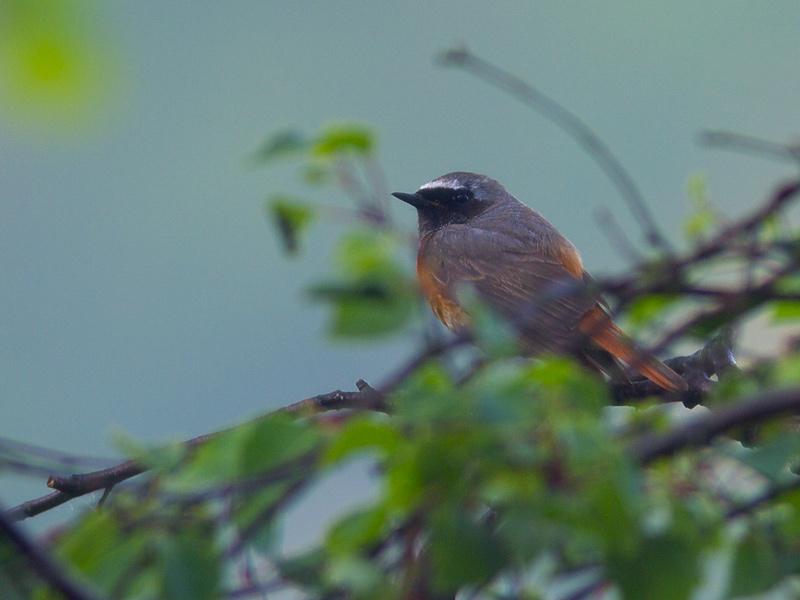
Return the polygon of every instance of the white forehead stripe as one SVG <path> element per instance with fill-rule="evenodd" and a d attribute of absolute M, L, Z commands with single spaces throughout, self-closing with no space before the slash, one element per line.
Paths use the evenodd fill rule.
<path fill-rule="evenodd" d="M 455 178 L 439 178 L 426 183 L 419 188 L 420 190 L 438 188 L 444 188 L 456 190 L 464 188 L 464 184 L 460 182 Z"/>

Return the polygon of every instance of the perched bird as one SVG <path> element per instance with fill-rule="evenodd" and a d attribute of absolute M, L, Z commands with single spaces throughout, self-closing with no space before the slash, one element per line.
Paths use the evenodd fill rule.
<path fill-rule="evenodd" d="M 624 363 L 666 390 L 679 391 L 688 389 L 684 379 L 652 355 L 643 351 L 612 320 L 602 304 L 602 300 L 589 284 L 591 280 L 574 245 L 558 232 L 555 227 L 537 212 L 517 200 L 498 182 L 486 176 L 468 172 L 452 172 L 424 184 L 414 193 L 392 193 L 395 197 L 415 207 L 418 213 L 419 239 L 417 270 L 420 285 L 435 314 L 444 325 L 455 331 L 467 327 L 470 319 L 459 302 L 458 289 L 467 285 L 473 287 L 479 299 L 512 324 L 518 332 L 522 350 L 529 355 L 548 353 L 573 353 L 589 364 L 610 375 L 621 370 L 617 361 Z"/>

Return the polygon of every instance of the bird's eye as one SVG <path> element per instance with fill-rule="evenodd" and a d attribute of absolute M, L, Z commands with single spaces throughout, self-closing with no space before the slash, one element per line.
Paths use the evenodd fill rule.
<path fill-rule="evenodd" d="M 457 203 L 464 203 L 471 199 L 471 195 L 469 191 L 465 190 L 461 190 L 455 193 L 454 198 Z"/>

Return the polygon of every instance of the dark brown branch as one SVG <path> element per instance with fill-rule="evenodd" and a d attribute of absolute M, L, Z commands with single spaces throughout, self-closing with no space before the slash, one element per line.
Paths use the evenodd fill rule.
<path fill-rule="evenodd" d="M 669 392 L 647 379 L 611 384 L 611 394 L 616 404 L 628 404 L 634 401 L 652 397 L 664 398 L 668 400 L 679 400 L 690 408 L 702 403 L 702 399 L 711 389 L 714 383 L 710 378 L 715 375 L 721 375 L 727 371 L 738 368 L 732 348 L 732 332 L 727 328 L 710 340 L 703 348 L 688 356 L 671 358 L 664 362 L 684 378 L 689 386 L 688 391 L 680 394 Z"/>
<path fill-rule="evenodd" d="M 337 390 L 328 393 L 316 395 L 294 403 L 277 410 L 283 412 L 299 415 L 308 415 L 331 410 L 354 409 L 370 410 L 381 412 L 387 412 L 388 408 L 384 399 L 384 395 L 373 388 L 361 378 L 356 383 L 358 391 L 347 391 Z"/>
<path fill-rule="evenodd" d="M 800 389 L 793 388 L 767 392 L 750 397 L 735 404 L 704 416 L 694 418 L 664 434 L 647 434 L 634 441 L 630 446 L 630 453 L 635 460 L 644 465 L 660 458 L 670 456 L 686 448 L 704 446 L 719 435 L 736 427 L 756 424 L 780 415 L 800 412 Z"/>
<path fill-rule="evenodd" d="M 73 580 L 63 568 L 59 565 L 21 530 L 13 521 L 9 512 L 0 509 L 0 531 L 7 542 L 13 545 L 42 580 L 68 600 L 99 600 L 99 596 L 86 587 Z"/>
<path fill-rule="evenodd" d="M 108 468 L 85 473 L 74 474 L 66 476 L 52 475 L 48 478 L 47 485 L 57 491 L 25 502 L 8 510 L 7 516 L 14 520 L 20 520 L 35 516 L 61 505 L 75 498 L 101 490 L 105 490 L 147 471 L 148 467 L 135 460 L 129 460 Z M 383 395 L 360 379 L 357 383 L 358 392 L 346 392 L 339 390 L 314 396 L 294 403 L 277 411 L 301 415 L 308 415 L 330 410 L 353 409 L 387 411 Z M 187 449 L 193 449 L 221 432 L 216 432 L 193 438 L 184 443 Z M 419 366 L 414 359 L 410 364 Z M 422 353 L 427 356 L 431 351 Z"/>

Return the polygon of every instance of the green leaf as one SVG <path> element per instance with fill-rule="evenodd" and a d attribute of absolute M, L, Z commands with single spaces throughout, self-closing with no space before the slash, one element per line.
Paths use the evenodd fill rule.
<path fill-rule="evenodd" d="M 343 301 L 337 303 L 329 326 L 329 331 L 333 337 L 350 338 L 372 338 L 384 336 L 398 331 L 408 322 L 412 314 L 411 298 L 404 294 L 404 297 L 394 297 L 388 296 L 389 300 L 379 301 L 361 298 L 357 300 Z"/>
<path fill-rule="evenodd" d="M 319 440 L 319 435 L 312 426 L 282 414 L 272 414 L 218 434 L 205 442 L 193 452 L 187 465 L 163 484 L 168 490 L 176 492 L 191 492 L 238 479 L 244 479 L 265 473 L 290 461 L 310 453 Z"/>
<path fill-rule="evenodd" d="M 256 152 L 252 155 L 252 160 L 256 163 L 262 164 L 273 161 L 280 158 L 299 153 L 307 149 L 311 145 L 307 138 L 295 129 L 286 129 L 273 134 L 264 141 Z"/>
<path fill-rule="evenodd" d="M 440 363 L 434 362 L 429 362 L 408 378 L 394 395 L 392 400 L 397 416 L 412 423 L 431 423 L 438 419 L 451 420 L 460 410 L 468 408 L 469 399 L 466 395 L 458 393 L 450 376 Z"/>
<path fill-rule="evenodd" d="M 487 527 L 480 525 L 472 518 L 454 507 L 438 511 L 431 524 L 429 547 L 433 569 L 433 582 L 436 589 L 444 593 L 451 593 L 467 585 L 484 583 L 496 575 L 504 563 L 506 556 L 504 551 Z"/>
<path fill-rule="evenodd" d="M 736 550 L 731 571 L 731 579 L 729 583 L 728 597 L 750 596 L 765 591 L 778 583 L 780 574 L 779 560 L 776 554 L 776 549 L 767 537 L 758 531 L 750 531 L 741 541 Z"/>
<path fill-rule="evenodd" d="M 111 513 L 98 511 L 89 513 L 72 528 L 59 540 L 56 551 L 59 558 L 67 562 L 107 593 L 111 591 L 116 583 L 121 579 L 144 550 L 147 543 L 148 534 L 146 530 L 123 535 L 117 522 Z"/>
<path fill-rule="evenodd" d="M 656 536 L 644 538 L 636 553 L 624 555 L 618 554 L 609 558 L 608 571 L 610 576 L 619 586 L 624 600 L 639 600 L 643 598 L 650 600 L 682 600 L 688 598 L 699 582 L 700 576 L 699 553 L 697 547 L 668 532 Z"/>
<path fill-rule="evenodd" d="M 372 450 L 384 455 L 390 454 L 397 446 L 401 439 L 400 434 L 394 425 L 390 422 L 373 417 L 361 417 L 350 420 L 332 441 L 325 453 L 324 459 L 326 463 L 337 463 L 357 452 L 367 450 Z"/>
<path fill-rule="evenodd" d="M 32 598 L 45 597 L 49 598 L 55 596 L 46 594 L 44 590 L 40 591 L 36 589 L 40 582 L 38 574 L 30 567 L 27 557 L 20 553 L 18 548 L 5 537 L 0 537 L 0 588 L 9 600 L 28 600 Z"/>
<path fill-rule="evenodd" d="M 326 546 L 331 555 L 345 555 L 356 554 L 368 549 L 368 546 L 377 542 L 387 529 L 388 518 L 386 509 L 382 506 L 375 506 L 361 509 L 354 511 L 337 521 L 328 533 L 327 537 Z"/>
<path fill-rule="evenodd" d="M 569 414 L 574 418 L 576 412 L 598 415 L 603 408 L 609 404 L 608 393 L 608 388 L 600 379 L 582 368 L 573 360 L 561 357 L 545 357 L 532 365 L 528 371 L 529 377 L 542 387 L 543 410 L 560 415 Z"/>
<path fill-rule="evenodd" d="M 279 561 L 276 566 L 282 578 L 293 582 L 305 587 L 318 590 L 323 589 L 324 585 L 323 577 L 326 557 L 325 551 L 321 548 L 316 548 L 303 554 Z"/>
<path fill-rule="evenodd" d="M 280 515 L 275 509 L 278 502 L 282 501 L 291 483 L 282 481 L 259 490 L 255 493 L 245 494 L 236 499 L 233 511 L 234 524 L 241 530 L 248 530 L 252 527 L 256 527 L 253 531 L 248 531 L 249 535 L 247 542 L 248 546 L 252 547 L 265 556 L 272 556 L 275 552 L 278 540 L 279 529 L 277 520 Z M 275 513 L 270 520 L 262 522 L 264 514 L 270 512 Z"/>
<path fill-rule="evenodd" d="M 341 124 L 327 127 L 319 137 L 314 144 L 312 152 L 316 156 L 328 158 L 345 153 L 360 155 L 368 155 L 374 150 L 374 135 L 370 129 L 362 125 L 354 124 Z"/>
<path fill-rule="evenodd" d="M 800 456 L 800 436 L 795 432 L 787 432 L 779 435 L 755 448 L 748 448 L 738 445 L 730 445 L 729 453 L 739 460 L 757 471 L 772 481 L 780 481 L 791 475 L 788 470 L 789 465 L 795 464 Z"/>
<path fill-rule="evenodd" d="M 219 597 L 220 576 L 218 558 L 208 537 L 195 533 L 186 532 L 166 541 L 162 550 L 162 557 L 164 573 L 163 588 L 163 597 L 167 600 L 184 600 L 190 598 L 194 600 L 214 599 Z"/>
<path fill-rule="evenodd" d="M 192 452 L 187 463 L 172 476 L 166 479 L 163 485 L 166 490 L 179 493 L 187 493 L 229 481 L 238 475 L 240 459 L 244 442 L 250 430 L 249 424 L 217 434 Z"/>
<path fill-rule="evenodd" d="M 255 421 L 243 443 L 241 459 L 238 473 L 240 477 L 260 473 L 308 454 L 312 451 L 319 441 L 319 434 L 312 426 L 288 415 L 276 414 Z"/>
<path fill-rule="evenodd" d="M 800 319 L 800 301 L 788 300 L 781 300 L 770 303 L 773 321 L 780 323 L 795 321 Z M 800 276 L 795 275 L 783 278 L 774 286 L 777 292 L 788 294 L 795 294 L 800 293 Z"/>
<path fill-rule="evenodd" d="M 334 558 L 328 567 L 327 574 L 327 581 L 337 589 L 347 590 L 346 597 L 351 598 L 362 598 L 370 600 L 376 598 L 388 598 L 387 593 L 381 590 L 386 586 L 383 575 L 378 565 L 365 559 L 353 556 L 340 556 Z"/>
<path fill-rule="evenodd" d="M 776 322 L 790 322 L 800 319 L 800 301 L 784 300 L 771 302 L 772 310 L 772 319 Z"/>
<path fill-rule="evenodd" d="M 336 263 L 346 275 L 353 277 L 387 275 L 394 275 L 399 269 L 396 259 L 399 250 L 396 240 L 388 235 L 370 231 L 360 230 L 348 234 L 342 238 L 336 253 Z"/>
<path fill-rule="evenodd" d="M 342 241 L 337 253 L 337 263 L 344 277 L 338 281 L 316 286 L 310 290 L 311 297 L 328 303 L 333 307 L 328 329 L 332 335 L 340 337 L 376 337 L 397 331 L 407 323 L 413 313 L 415 300 L 414 285 L 394 257 L 398 251 L 396 241 L 387 236 L 370 232 L 358 232 L 347 236 Z"/>
<path fill-rule="evenodd" d="M 772 366 L 772 381 L 774 385 L 780 386 L 797 385 L 800 381 L 800 353 L 794 352 L 779 358 Z"/>
<path fill-rule="evenodd" d="M 692 240 L 696 240 L 705 236 L 710 232 L 717 223 L 718 219 L 717 215 L 713 209 L 707 193 L 706 179 L 703 175 L 695 174 L 689 178 L 687 186 L 687 191 L 693 211 L 686 220 L 684 224 L 684 228 L 687 239 Z"/>
<path fill-rule="evenodd" d="M 299 248 L 299 238 L 307 229 L 314 219 L 314 212 L 309 206 L 294 198 L 286 196 L 273 196 L 265 206 L 267 212 L 278 232 L 282 241 L 284 249 L 288 254 L 296 254 Z"/>
<path fill-rule="evenodd" d="M 633 328 L 640 328 L 663 319 L 668 308 L 680 299 L 678 296 L 667 294 L 651 294 L 636 299 L 631 304 L 627 312 L 628 321 Z"/>
<path fill-rule="evenodd" d="M 135 440 L 127 434 L 116 431 L 113 435 L 113 443 L 118 448 L 128 457 L 146 466 L 150 469 L 166 472 L 173 470 L 185 458 L 187 451 L 186 445 L 180 441 L 157 446 L 146 446 Z"/>

